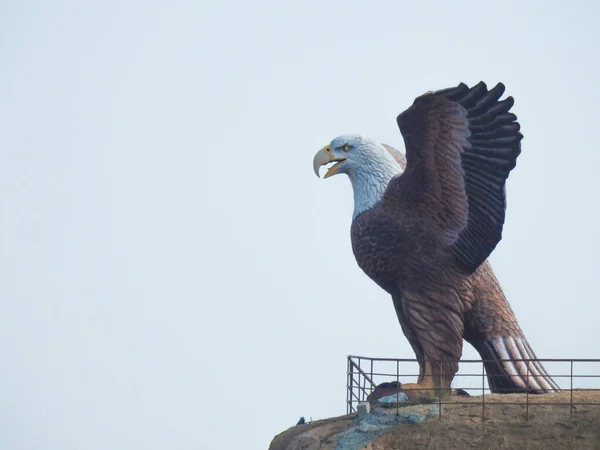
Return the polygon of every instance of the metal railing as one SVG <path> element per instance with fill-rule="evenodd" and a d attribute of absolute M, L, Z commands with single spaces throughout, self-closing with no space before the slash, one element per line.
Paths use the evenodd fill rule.
<path fill-rule="evenodd" d="M 600 391 L 600 359 L 532 359 L 523 361 L 527 364 L 527 378 L 529 374 L 529 363 L 542 362 L 548 373 L 559 386 L 561 390 L 569 392 L 568 401 L 555 402 L 547 401 L 544 395 L 526 393 L 524 402 L 510 402 L 511 396 L 506 397 L 506 401 L 500 401 L 496 395 L 493 405 L 522 405 L 525 409 L 525 420 L 529 420 L 530 405 L 544 405 L 548 406 L 561 405 L 569 407 L 569 415 L 572 420 L 575 406 L 594 405 L 600 406 L 600 402 L 574 401 L 573 391 Z M 418 376 L 418 361 L 413 359 L 378 358 L 349 355 L 347 359 L 347 414 L 355 412 L 357 403 L 368 401 L 369 397 L 381 383 L 395 381 L 397 392 L 403 392 L 400 383 L 415 382 Z M 491 394 L 484 366 L 485 360 L 460 360 L 459 369 L 452 382 L 452 389 L 466 391 L 469 401 L 461 401 L 461 397 L 451 396 L 452 400 L 445 399 L 440 388 L 432 388 L 436 395 L 435 403 L 439 404 L 439 418 L 442 418 L 442 405 L 479 405 L 474 399 L 481 399 L 481 417 L 485 420 L 486 396 Z M 464 367 L 472 367 L 476 364 L 482 368 L 475 373 L 463 372 Z M 396 403 L 397 413 L 402 406 Z M 565 387 L 565 379 L 569 385 Z"/>

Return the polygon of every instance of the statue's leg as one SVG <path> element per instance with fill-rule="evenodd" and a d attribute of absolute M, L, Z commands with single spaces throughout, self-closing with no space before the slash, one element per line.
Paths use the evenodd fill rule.
<path fill-rule="evenodd" d="M 463 332 L 462 303 L 456 291 L 448 289 L 443 292 L 439 291 L 419 292 L 404 290 L 401 296 L 394 296 L 394 305 L 403 330 L 415 352 L 416 356 L 419 361 L 420 372 L 417 384 L 402 384 L 402 389 L 412 401 L 428 400 L 443 394 L 449 394 L 452 382 L 458 369 L 458 363 L 462 354 Z"/>
<path fill-rule="evenodd" d="M 415 333 L 413 328 L 407 322 L 407 316 L 404 307 L 404 301 L 403 295 L 395 295 L 392 297 L 397 316 L 403 332 L 410 344 L 416 356 L 419 366 L 419 371 L 418 382 L 422 380 L 425 374 L 425 354 Z"/>

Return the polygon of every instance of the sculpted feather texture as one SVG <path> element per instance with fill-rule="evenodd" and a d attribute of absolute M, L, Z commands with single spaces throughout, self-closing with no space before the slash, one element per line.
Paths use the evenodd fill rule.
<path fill-rule="evenodd" d="M 522 136 L 515 115 L 509 112 L 513 104 L 512 97 L 500 101 L 505 86 L 499 84 L 489 91 L 483 82 L 471 88 L 461 83 L 458 87 L 423 95 L 396 118 L 406 145 L 406 158 L 390 146 L 379 144 L 365 137 L 351 135 L 338 137 L 315 156 L 314 169 L 331 161 L 336 162 L 325 177 L 344 172 L 352 182 L 355 204 L 351 231 L 352 247 L 358 264 L 368 276 L 391 295 L 399 322 L 419 361 L 420 375 L 416 385 L 403 388 L 416 390 L 437 387 L 448 389 L 457 370 L 464 339 L 471 343 L 484 359 L 490 387 L 493 392 L 547 392 L 559 389 L 539 362 L 526 361 L 536 358 L 521 329 L 486 259 L 501 239 L 506 207 L 505 182 L 519 155 Z"/>

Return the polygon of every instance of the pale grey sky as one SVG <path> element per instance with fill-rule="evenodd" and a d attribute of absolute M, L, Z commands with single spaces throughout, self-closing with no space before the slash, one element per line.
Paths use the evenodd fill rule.
<path fill-rule="evenodd" d="M 337 134 L 360 132 L 403 149 L 394 118 L 422 92 L 467 83 L 504 81 L 525 135 L 522 154 L 508 182 L 508 215 L 503 239 L 490 260 L 538 357 L 598 357 L 599 190 L 600 12 L 599 2 L 476 1 L 300 2 L 191 1 L 10 1 L 0 3 L 0 108 L 1 132 L 0 313 L 0 449 L 266 449 L 272 437 L 304 416 L 318 418 L 344 414 L 346 354 L 413 358 L 412 352 L 397 323 L 391 300 L 357 268 L 350 248 L 351 187 L 343 177 L 317 180 L 311 168 L 313 154 Z M 468 346 L 463 357 L 478 357 Z"/>

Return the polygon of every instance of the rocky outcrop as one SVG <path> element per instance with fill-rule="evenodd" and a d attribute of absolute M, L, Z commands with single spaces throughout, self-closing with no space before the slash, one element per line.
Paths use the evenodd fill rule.
<path fill-rule="evenodd" d="M 375 403 L 372 411 L 360 415 L 356 413 L 331 419 L 323 420 L 295 426 L 275 437 L 268 450 L 358 450 L 373 441 L 392 428 L 404 424 L 414 424 L 421 423 L 430 418 L 439 416 L 439 405 L 418 405 L 406 406 L 407 397 L 401 393 L 381 398 Z M 398 400 L 403 403 L 402 408 L 397 408 Z"/>
<path fill-rule="evenodd" d="M 451 448 L 504 449 L 524 448 L 533 449 L 561 449 L 565 448 L 596 449 L 600 440 L 600 391 L 576 391 L 572 393 L 573 409 L 571 409 L 571 391 L 540 395 L 511 394 L 507 395 L 485 395 L 485 410 L 480 397 L 456 397 L 443 406 L 441 420 L 437 404 L 385 408 L 380 400 L 370 412 L 359 417 L 356 413 L 293 427 L 276 436 L 268 450 L 393 450 L 405 448 L 447 449 Z"/>
<path fill-rule="evenodd" d="M 276 436 L 271 443 L 269 450 L 316 450 L 335 449 L 339 438 L 339 434 L 355 426 L 353 419 L 357 418 L 357 413 L 349 415 L 312 422 L 308 424 L 293 427 Z"/>

